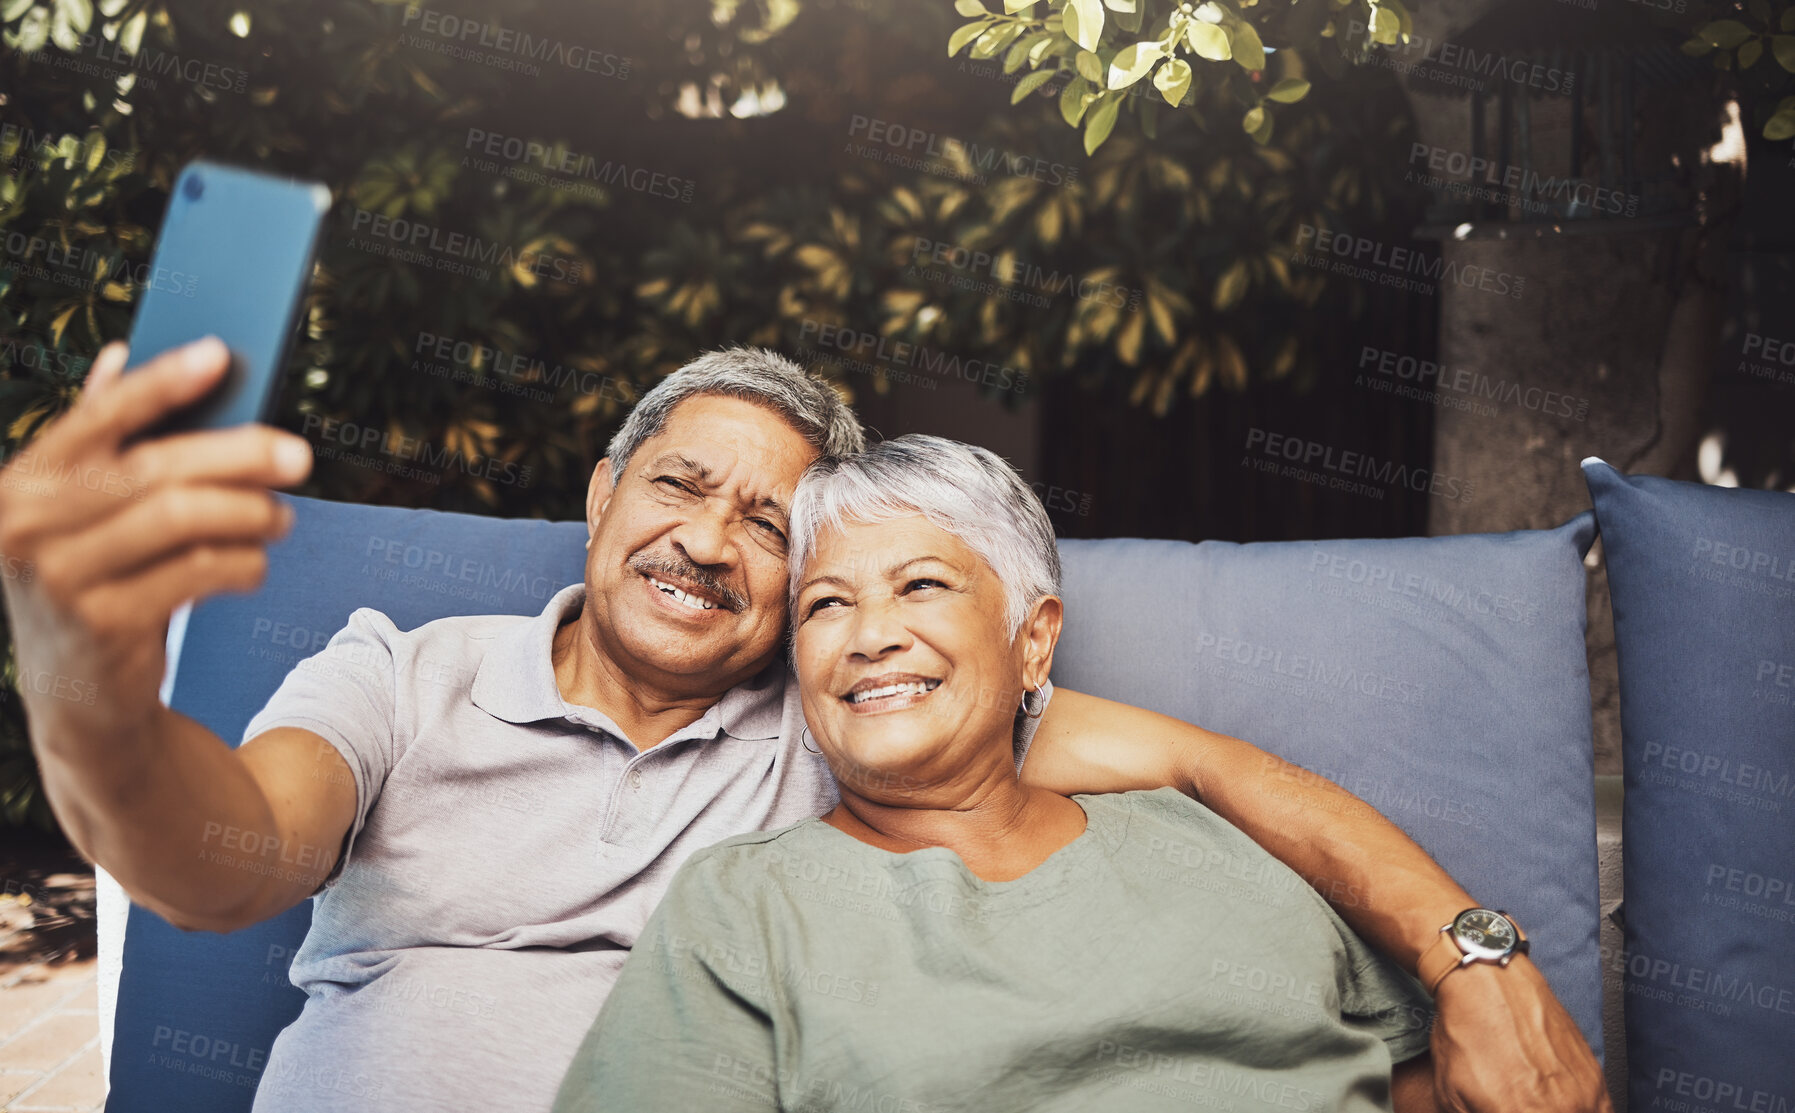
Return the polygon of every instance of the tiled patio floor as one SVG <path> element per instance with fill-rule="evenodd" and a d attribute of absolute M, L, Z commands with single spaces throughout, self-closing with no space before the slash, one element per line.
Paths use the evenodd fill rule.
<path fill-rule="evenodd" d="M 104 1093 L 96 1007 L 96 960 L 15 966 L 0 973 L 0 1109 L 8 1113 L 61 1113 L 103 1110 Z"/>

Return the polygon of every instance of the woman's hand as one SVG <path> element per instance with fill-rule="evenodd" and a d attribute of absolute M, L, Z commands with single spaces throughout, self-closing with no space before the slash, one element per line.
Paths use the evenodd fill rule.
<path fill-rule="evenodd" d="M 1431 1046 L 1438 1108 L 1456 1113 L 1613 1113 L 1602 1070 L 1580 1030 L 1551 991 L 1539 969 L 1526 957 L 1515 957 L 1506 968 L 1478 962 L 1449 973 L 1439 985 Z"/>

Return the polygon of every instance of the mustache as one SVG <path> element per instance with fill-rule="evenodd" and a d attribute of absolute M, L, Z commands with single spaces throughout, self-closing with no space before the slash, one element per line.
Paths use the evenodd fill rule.
<path fill-rule="evenodd" d="M 748 602 L 742 594 L 725 582 L 721 576 L 689 561 L 668 555 L 638 553 L 630 558 L 628 566 L 637 573 L 673 582 L 683 582 L 698 588 L 713 596 L 722 608 L 738 614 L 747 608 Z"/>

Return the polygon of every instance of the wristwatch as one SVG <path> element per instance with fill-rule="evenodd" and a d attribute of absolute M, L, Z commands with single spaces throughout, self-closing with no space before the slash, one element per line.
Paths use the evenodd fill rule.
<path fill-rule="evenodd" d="M 1517 923 L 1503 911 L 1474 907 L 1462 912 L 1440 929 L 1440 937 L 1420 957 L 1417 964 L 1418 975 L 1431 994 L 1437 992 L 1438 985 L 1452 971 L 1476 962 L 1487 962 L 1506 967 L 1514 955 L 1528 953 L 1530 944 Z"/>

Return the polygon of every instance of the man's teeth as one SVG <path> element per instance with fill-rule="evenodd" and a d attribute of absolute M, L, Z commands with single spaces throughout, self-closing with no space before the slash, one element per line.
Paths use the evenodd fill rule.
<path fill-rule="evenodd" d="M 918 695 L 927 693 L 939 685 L 939 680 L 923 682 L 906 682 L 850 693 L 848 697 L 849 702 L 856 704 L 867 701 L 901 694 Z"/>
<path fill-rule="evenodd" d="M 673 585 L 658 580 L 651 577 L 647 577 L 652 585 L 665 594 L 670 596 L 677 601 L 691 608 L 705 610 L 716 609 L 716 603 L 686 592 Z"/>

